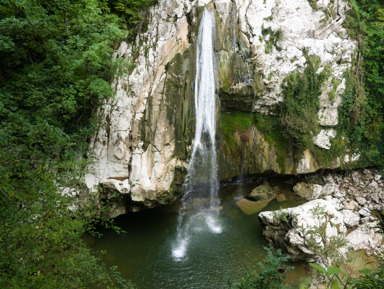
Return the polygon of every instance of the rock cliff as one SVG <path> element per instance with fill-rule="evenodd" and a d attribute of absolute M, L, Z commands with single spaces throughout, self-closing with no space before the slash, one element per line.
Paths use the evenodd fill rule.
<path fill-rule="evenodd" d="M 114 199 L 115 195 L 105 192 L 117 192 L 120 199 L 115 215 L 144 206 L 151 207 L 171 202 L 177 198 L 187 169 L 194 126 L 194 105 L 195 41 L 202 10 L 206 6 L 215 11 L 216 19 L 215 53 L 217 73 L 216 82 L 218 107 L 219 179 L 227 180 L 238 175 L 268 172 L 299 174 L 313 172 L 319 169 L 339 166 L 345 156 L 332 151 L 332 139 L 337 137 L 338 111 L 346 85 L 346 77 L 356 45 L 348 36 L 342 25 L 348 8 L 343 1 L 285 0 L 217 0 L 213 1 L 159 0 L 158 4 L 150 9 L 147 32 L 139 34 L 132 43 L 122 42 L 113 57 L 121 57 L 129 61 L 128 73 L 116 77 L 113 86 L 116 92 L 115 98 L 106 102 L 99 110 L 100 127 L 92 142 L 95 163 L 86 178 L 88 188 L 101 187 L 105 198 Z M 284 130 L 294 132 L 287 135 Z"/>

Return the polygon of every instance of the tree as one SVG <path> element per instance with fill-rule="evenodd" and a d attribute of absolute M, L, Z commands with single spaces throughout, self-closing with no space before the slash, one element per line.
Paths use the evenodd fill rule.
<path fill-rule="evenodd" d="M 98 212 L 91 202 L 86 202 L 76 210 L 70 210 L 75 204 L 71 195 L 62 194 L 65 187 L 80 189 L 79 183 L 86 171 L 88 140 L 96 124 L 94 113 L 102 101 L 113 96 L 110 82 L 117 73 L 124 70 L 124 62 L 112 58 L 112 53 L 118 42 L 125 38 L 122 21 L 115 15 L 105 10 L 102 2 L 95 0 L 2 0 L 0 4 L 0 201 L 0 288 L 87 288 L 91 287 L 126 288 L 132 286 L 120 277 L 115 268 L 107 268 L 86 246 L 81 239 L 84 233 L 92 229 L 92 224 L 98 221 Z"/>

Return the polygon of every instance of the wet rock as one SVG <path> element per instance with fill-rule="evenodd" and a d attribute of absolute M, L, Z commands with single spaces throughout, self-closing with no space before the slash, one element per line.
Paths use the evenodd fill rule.
<path fill-rule="evenodd" d="M 299 195 L 301 197 L 307 200 L 313 200 L 318 198 L 322 195 L 323 191 L 323 187 L 321 185 L 315 184 L 313 184 L 301 182 L 295 185 L 293 189 L 295 193 Z"/>
<path fill-rule="evenodd" d="M 338 185 L 337 185 L 334 183 L 328 183 L 323 186 L 321 195 L 324 196 L 333 195 L 338 198 L 345 196 L 345 192 L 341 192 L 339 189 Z"/>
<path fill-rule="evenodd" d="M 332 129 L 322 129 L 318 135 L 313 139 L 315 145 L 321 148 L 328 150 L 331 148 L 331 144 L 330 140 L 336 137 L 336 130 Z"/>
<path fill-rule="evenodd" d="M 252 215 L 257 213 L 261 211 L 264 207 L 266 207 L 273 198 L 264 200 L 257 201 L 253 201 L 243 198 L 236 202 L 236 204 L 244 213 L 248 215 Z"/>
<path fill-rule="evenodd" d="M 110 179 L 106 181 L 103 184 L 104 187 L 119 193 L 124 194 L 129 194 L 130 192 L 130 185 L 128 179 L 122 180 Z"/>
<path fill-rule="evenodd" d="M 379 186 L 377 182 L 373 180 L 369 185 L 369 187 L 374 188 L 379 188 Z"/>
<path fill-rule="evenodd" d="M 348 242 L 348 246 L 349 248 L 354 250 L 358 250 L 362 249 L 371 251 L 375 248 L 377 248 L 381 246 L 382 245 L 383 237 L 377 230 L 368 226 L 364 225 L 360 225 L 356 230 L 354 230 L 346 236 L 346 238 Z"/>
<path fill-rule="evenodd" d="M 267 181 L 264 181 L 263 184 L 260 185 L 253 189 L 252 192 L 246 197 L 250 197 L 254 199 L 255 201 L 262 200 L 270 199 L 274 194 L 274 190 Z"/>
<path fill-rule="evenodd" d="M 276 200 L 280 203 L 285 201 L 289 199 L 288 198 L 286 194 L 279 194 L 276 196 Z"/>
<path fill-rule="evenodd" d="M 362 177 L 359 171 L 356 171 L 352 172 L 352 178 L 353 182 L 357 185 L 360 184 L 361 180 L 361 176 Z"/>

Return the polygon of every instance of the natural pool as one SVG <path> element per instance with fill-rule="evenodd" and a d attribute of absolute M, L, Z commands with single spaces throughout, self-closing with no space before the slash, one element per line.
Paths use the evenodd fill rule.
<path fill-rule="evenodd" d="M 247 272 L 257 269 L 257 263 L 264 260 L 266 254 L 263 248 L 266 244 L 262 236 L 262 228 L 257 218 L 257 214 L 248 216 L 242 212 L 235 202 L 251 191 L 256 186 L 255 182 L 248 184 L 234 184 L 220 190 L 219 195 L 222 202 L 222 208 L 219 214 L 219 220 L 223 231 L 218 234 L 212 233 L 207 227 L 202 213 L 191 212 L 194 216 L 186 257 L 180 261 L 175 260 L 172 255 L 172 248 L 175 242 L 176 235 L 178 204 L 167 207 L 117 217 L 116 222 L 127 233 L 118 235 L 112 230 L 101 230 L 103 238 L 89 240 L 91 247 L 96 250 L 108 250 L 104 259 L 109 266 L 117 265 L 122 276 L 132 281 L 140 289 L 207 288 L 225 288 L 225 282 L 230 277 L 238 279 Z M 288 196 L 288 200 L 280 204 L 275 199 L 263 210 L 274 210 L 283 207 L 295 206 L 303 202 L 291 193 L 289 186 L 279 181 L 270 181 L 273 187 Z"/>

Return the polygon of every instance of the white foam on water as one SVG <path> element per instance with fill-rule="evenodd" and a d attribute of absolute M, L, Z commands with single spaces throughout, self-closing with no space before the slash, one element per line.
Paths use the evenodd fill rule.
<path fill-rule="evenodd" d="M 172 255 L 175 261 L 181 261 L 185 258 L 187 250 L 188 244 L 188 238 L 183 238 L 185 239 L 178 240 L 178 244 L 172 249 Z"/>
<path fill-rule="evenodd" d="M 217 215 L 216 217 L 215 217 L 211 215 L 207 215 L 206 218 L 206 223 L 209 229 L 212 233 L 218 234 L 222 233 L 223 230 L 221 225 L 219 223 Z"/>

